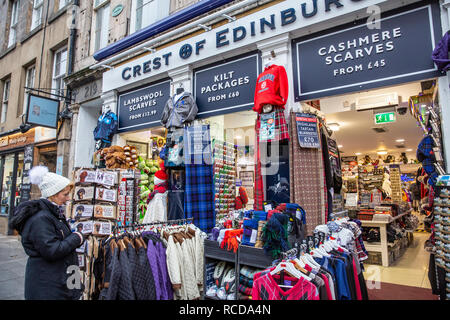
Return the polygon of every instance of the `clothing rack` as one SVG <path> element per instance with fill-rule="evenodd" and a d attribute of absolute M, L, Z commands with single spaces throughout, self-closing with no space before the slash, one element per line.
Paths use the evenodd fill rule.
<path fill-rule="evenodd" d="M 136 228 L 153 225 L 168 225 L 181 224 L 185 224 L 189 222 L 191 223 L 193 222 L 193 218 L 187 218 L 185 219 L 179 219 L 164 221 L 159 221 L 148 223 L 140 223 L 142 224 L 137 223 L 131 224 L 124 226 L 117 226 L 114 228 L 114 232 L 115 232 L 120 229 L 125 229 L 132 228 L 133 232 Z"/>

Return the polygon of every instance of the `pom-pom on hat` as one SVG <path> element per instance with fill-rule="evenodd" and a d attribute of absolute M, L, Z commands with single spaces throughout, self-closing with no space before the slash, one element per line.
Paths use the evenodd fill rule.
<path fill-rule="evenodd" d="M 35 166 L 30 170 L 29 174 L 31 183 L 37 185 L 41 192 L 42 197 L 48 198 L 58 193 L 68 186 L 71 182 L 70 180 L 62 176 L 55 173 L 49 172 L 48 168 L 44 166 Z"/>

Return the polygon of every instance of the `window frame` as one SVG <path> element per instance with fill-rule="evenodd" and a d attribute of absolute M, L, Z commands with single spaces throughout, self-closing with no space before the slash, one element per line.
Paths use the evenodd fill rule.
<path fill-rule="evenodd" d="M 170 15 L 170 1 L 166 0 L 131 0 L 131 11 L 130 22 L 129 33 L 132 34 L 148 26 L 161 20 Z M 156 10 L 156 19 L 144 25 L 143 24 L 143 19 L 142 17 L 146 16 L 146 9 L 152 12 Z M 147 9 L 144 7 L 153 3 L 156 7 L 153 8 L 147 7 Z M 140 17 L 140 23 L 138 23 L 138 17 Z M 138 5 L 138 1 L 143 3 Z M 138 16 L 138 11 L 141 13 Z"/>
<path fill-rule="evenodd" d="M 44 3 L 44 0 L 33 0 L 32 14 L 31 18 L 31 22 L 30 31 L 34 30 L 42 24 L 42 19 Z M 37 16 L 36 16 L 39 12 L 39 17 L 37 20 Z"/>
<path fill-rule="evenodd" d="M 105 3 L 109 2 L 111 0 L 94 0 L 93 3 L 93 8 L 94 10 L 98 9 L 102 6 L 106 4 Z"/>
<path fill-rule="evenodd" d="M 33 63 L 25 68 L 25 80 L 24 87 L 33 88 L 34 86 L 36 74 L 36 64 Z M 18 112 L 18 116 L 22 116 L 27 113 L 28 94 L 29 94 L 28 89 L 24 88 L 24 102 L 21 115 Z M 30 70 L 33 70 L 32 79 L 32 83 L 30 83 Z"/>
<path fill-rule="evenodd" d="M 64 90 L 65 88 L 65 84 L 63 78 L 66 76 L 67 72 L 67 58 L 68 50 L 67 46 L 64 46 L 54 51 L 53 56 L 52 80 L 52 92 L 61 96 L 65 96 Z M 62 58 L 62 52 L 63 52 L 65 51 L 64 69 L 64 73 L 59 72 L 56 76 L 56 73 L 57 57 L 60 52 Z M 59 100 L 63 100 L 63 98 L 58 96 L 54 96 L 54 98 Z M 58 65 L 59 63 L 60 70 L 61 72 L 62 59 L 60 59 Z M 59 88 L 55 88 L 57 84 L 60 84 Z"/>
<path fill-rule="evenodd" d="M 17 37 L 17 32 L 16 28 L 18 24 L 19 16 L 18 18 L 19 12 L 19 0 L 15 0 L 10 2 L 11 4 L 12 2 L 10 21 L 9 31 L 8 40 L 8 48 L 12 47 L 16 43 Z"/>
<path fill-rule="evenodd" d="M 0 123 L 3 124 L 6 122 L 10 95 L 11 87 L 11 79 L 10 77 L 4 80 L 3 81 L 2 100 L 1 106 Z"/>
<path fill-rule="evenodd" d="M 60 10 L 67 6 L 70 2 L 72 0 L 59 0 L 58 6 L 58 10 Z M 64 3 L 64 5 L 62 5 L 60 4 Z"/>
<path fill-rule="evenodd" d="M 94 50 L 97 51 L 107 46 L 108 45 L 109 31 L 110 18 L 111 10 L 111 5 L 110 0 L 103 0 L 103 2 L 95 7 L 94 6 L 94 10 L 96 15 L 95 19 L 94 38 Z M 107 17 L 107 20 L 105 24 L 105 17 Z M 94 3 L 95 6 L 95 0 Z"/>

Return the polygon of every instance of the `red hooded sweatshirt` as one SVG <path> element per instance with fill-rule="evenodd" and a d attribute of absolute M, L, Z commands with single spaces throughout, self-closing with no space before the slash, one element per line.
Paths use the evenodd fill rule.
<path fill-rule="evenodd" d="M 258 76 L 255 91 L 254 101 L 254 105 L 253 110 L 258 113 L 262 113 L 262 106 L 266 104 L 271 104 L 271 105 L 284 107 L 287 101 L 288 95 L 288 82 L 286 70 L 283 66 L 274 65 L 270 65 Z"/>

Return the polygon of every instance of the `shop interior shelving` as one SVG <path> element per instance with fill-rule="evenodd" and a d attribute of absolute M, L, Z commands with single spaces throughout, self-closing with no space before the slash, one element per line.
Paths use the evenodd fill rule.
<path fill-rule="evenodd" d="M 389 266 L 389 244 L 387 238 L 387 226 L 391 223 L 411 213 L 413 210 L 409 210 L 392 218 L 388 221 L 381 221 L 365 220 L 361 220 L 362 227 L 376 227 L 380 229 L 380 242 L 375 242 L 371 243 L 364 241 L 364 245 L 367 251 L 374 252 L 380 252 L 382 257 L 382 266 L 387 267 Z"/>

